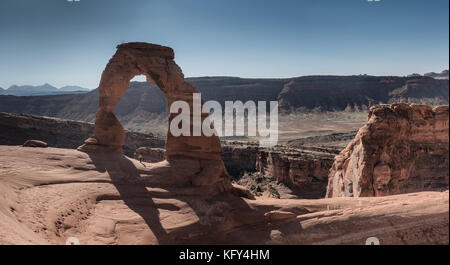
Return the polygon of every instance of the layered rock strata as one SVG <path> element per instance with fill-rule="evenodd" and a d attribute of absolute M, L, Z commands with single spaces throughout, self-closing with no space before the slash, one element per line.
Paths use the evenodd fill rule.
<path fill-rule="evenodd" d="M 334 163 L 329 174 L 329 180 L 326 197 L 357 197 L 380 196 L 420 191 L 443 190 L 448 189 L 449 179 L 449 106 L 431 107 L 423 105 L 412 105 L 400 103 L 389 105 L 381 105 L 370 108 L 367 123 L 361 128 L 356 136 L 340 154 L 334 158 Z"/>

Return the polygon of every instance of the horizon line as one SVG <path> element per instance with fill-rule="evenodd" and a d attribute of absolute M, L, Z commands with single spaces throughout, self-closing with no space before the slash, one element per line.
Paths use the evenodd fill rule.
<path fill-rule="evenodd" d="M 359 76 L 382 77 L 408 77 L 414 75 L 419 75 L 425 77 L 425 74 L 430 74 L 432 73 L 439 74 L 449 70 L 450 69 L 445 69 L 440 72 L 436 72 L 432 71 L 421 74 L 417 73 L 413 73 L 405 75 L 383 75 L 361 74 L 347 74 L 343 75 L 335 74 L 322 74 L 304 75 L 288 77 L 249 77 L 221 75 L 191 76 L 184 77 L 185 79 L 202 78 L 229 78 L 250 79 L 268 79 L 266 80 L 274 79 L 278 80 L 289 79 L 293 79 L 307 77 L 344 77 Z M 35 85 L 27 84 L 19 85 L 18 83 L 11 85 L 7 88 L 0 87 L 0 89 L 7 90 L 14 86 L 30 86 L 35 87 L 47 85 L 51 86 L 59 90 L 60 89 L 69 86 L 75 86 L 86 89 L 93 90 L 97 89 L 99 87 L 91 88 L 73 84 L 71 85 L 64 85 L 58 88 L 57 86 L 52 85 L 48 82 L 42 84 L 33 84 Z M 147 81 L 133 81 L 133 79 L 139 76 L 145 76 L 143 75 L 137 75 L 129 82 L 147 83 Z"/>

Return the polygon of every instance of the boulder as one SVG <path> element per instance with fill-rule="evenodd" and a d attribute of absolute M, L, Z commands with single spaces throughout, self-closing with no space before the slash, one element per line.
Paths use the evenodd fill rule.
<path fill-rule="evenodd" d="M 37 140 L 27 140 L 23 145 L 23 147 L 40 147 L 44 148 L 48 147 L 48 144 L 45 142 Z"/>

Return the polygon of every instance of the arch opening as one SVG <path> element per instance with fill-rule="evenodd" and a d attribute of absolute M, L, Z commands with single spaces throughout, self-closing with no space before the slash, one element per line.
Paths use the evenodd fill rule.
<path fill-rule="evenodd" d="M 147 77 L 145 75 L 141 74 L 139 75 L 137 75 L 133 77 L 130 81 L 131 82 L 147 82 Z"/>

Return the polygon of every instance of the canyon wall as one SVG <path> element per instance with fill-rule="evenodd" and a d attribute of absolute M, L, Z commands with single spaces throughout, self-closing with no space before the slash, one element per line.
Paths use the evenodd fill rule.
<path fill-rule="evenodd" d="M 325 196 L 328 177 L 328 172 L 333 162 L 333 154 L 330 153 L 281 147 L 273 148 L 260 148 L 256 145 L 232 144 L 222 144 L 222 158 L 228 173 L 231 175 L 233 180 L 237 181 L 244 177 L 250 177 L 246 174 L 256 174 L 258 179 L 264 177 L 265 181 L 269 181 L 282 183 L 292 190 L 292 195 L 301 198 L 321 198 Z M 164 156 L 160 148 L 144 148 L 137 149 L 134 158 L 153 163 L 164 160 Z M 259 185 L 258 180 L 252 182 L 252 184 Z M 251 191 L 254 188 L 248 187 Z"/>
<path fill-rule="evenodd" d="M 449 187 L 449 111 L 448 106 L 443 106 L 432 108 L 428 106 L 401 103 L 371 107 L 366 125 L 361 128 L 356 136 L 340 154 L 335 157 L 334 162 L 329 174 L 329 180 L 326 197 L 362 197 L 381 196 L 421 191 L 445 190 Z"/>
<path fill-rule="evenodd" d="M 258 155 L 256 163 L 256 170 L 264 175 L 284 184 L 291 188 L 294 194 L 301 198 L 320 198 L 324 196 L 326 191 L 328 171 L 332 164 L 333 159 L 333 155 L 327 153 L 317 152 L 298 151 L 287 150 L 287 152 L 273 151 L 268 151 L 262 150 Z"/>

